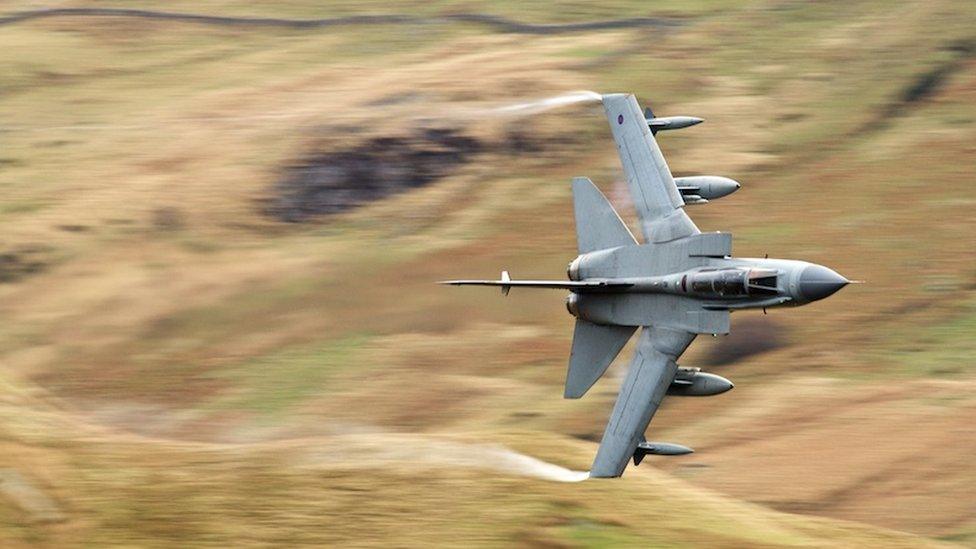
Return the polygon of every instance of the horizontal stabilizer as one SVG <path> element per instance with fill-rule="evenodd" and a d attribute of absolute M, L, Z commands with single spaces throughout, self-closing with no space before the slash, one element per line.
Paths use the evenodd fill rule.
<path fill-rule="evenodd" d="M 586 177 L 575 177 L 572 182 L 575 219 L 579 253 L 583 254 L 604 249 L 636 244 L 636 240 L 602 192 Z"/>
<path fill-rule="evenodd" d="M 635 331 L 637 327 L 600 325 L 577 319 L 575 329 L 566 381 L 564 398 L 581 398 L 605 372 Z"/>

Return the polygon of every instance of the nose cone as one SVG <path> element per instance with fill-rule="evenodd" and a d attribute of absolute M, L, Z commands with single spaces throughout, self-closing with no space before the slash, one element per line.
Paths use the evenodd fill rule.
<path fill-rule="evenodd" d="M 807 267 L 801 272 L 799 280 L 799 292 L 806 301 L 810 302 L 823 299 L 835 293 L 849 283 L 847 279 L 829 268 L 819 265 L 812 265 Z"/>

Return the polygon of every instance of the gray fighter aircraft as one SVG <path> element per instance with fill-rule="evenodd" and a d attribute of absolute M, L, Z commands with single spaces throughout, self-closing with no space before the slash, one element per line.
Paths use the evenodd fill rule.
<path fill-rule="evenodd" d="M 634 95 L 609 93 L 602 98 L 639 220 L 644 243 L 639 244 L 607 199 L 589 179 L 577 176 L 572 182 L 579 255 L 568 265 L 568 281 L 514 280 L 504 271 L 500 280 L 454 280 L 444 284 L 498 286 L 505 295 L 512 288 L 548 288 L 570 290 L 566 307 L 576 319 L 564 398 L 581 398 L 602 375 L 638 327 L 642 332 L 591 469 L 590 477 L 619 477 L 631 458 L 637 466 L 646 455 L 680 455 L 693 450 L 677 444 L 646 441 L 644 434 L 664 395 L 705 396 L 720 394 L 732 388 L 731 381 L 693 368 L 680 368 L 676 362 L 697 334 L 728 334 L 731 311 L 802 305 L 828 297 L 850 282 L 825 266 L 795 260 L 732 258 L 730 233 L 702 233 L 684 212 L 683 205 L 726 195 L 740 187 L 733 180 L 703 176 L 690 181 L 673 178 L 652 132 L 691 125 L 697 119 L 679 118 L 677 124 L 654 123 L 653 114 L 642 112 Z"/>

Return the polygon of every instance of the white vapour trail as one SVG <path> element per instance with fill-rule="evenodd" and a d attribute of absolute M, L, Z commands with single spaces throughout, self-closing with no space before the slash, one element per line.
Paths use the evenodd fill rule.
<path fill-rule="evenodd" d="M 494 471 L 502 474 L 523 476 L 556 482 L 579 482 L 589 478 L 589 472 L 572 470 L 525 455 L 502 446 L 475 444 L 425 436 L 376 432 L 369 435 L 360 434 L 340 435 L 331 439 L 328 448 L 318 448 L 305 453 L 300 461 L 307 466 L 320 466 L 337 467 L 347 465 L 381 467 L 397 464 L 419 467 L 481 469 Z"/>
<path fill-rule="evenodd" d="M 602 101 L 602 94 L 587 90 L 580 90 L 566 93 L 551 97 L 529 101 L 521 102 L 496 108 L 491 111 L 494 115 L 514 115 L 516 116 L 536 114 L 556 108 L 577 103 Z"/>
<path fill-rule="evenodd" d="M 506 116 L 515 117 L 532 115 L 565 106 L 581 103 L 602 101 L 602 95 L 596 92 L 587 90 L 577 90 L 550 97 L 520 102 L 488 109 L 469 109 L 457 106 L 454 112 L 445 112 L 444 107 L 439 106 L 438 117 L 477 118 L 488 116 Z M 259 114 L 236 116 L 197 116 L 172 119 L 177 123 L 186 122 L 235 123 L 280 120 L 297 118 L 309 119 L 323 112 L 319 109 L 283 112 L 266 112 Z M 131 124 L 94 124 L 55 125 L 43 126 L 17 125 L 0 125 L 0 133 L 12 132 L 65 131 L 108 131 L 156 129 L 158 125 L 145 123 Z M 331 112 L 330 119 L 334 122 L 343 116 Z M 428 114 L 420 118 L 430 118 Z"/>
<path fill-rule="evenodd" d="M 481 466 L 494 469 L 500 472 L 514 474 L 558 482 L 579 482 L 589 478 L 589 473 L 584 471 L 575 471 L 522 454 L 503 447 L 490 447 L 482 450 L 482 455 L 487 461 L 480 463 Z"/>

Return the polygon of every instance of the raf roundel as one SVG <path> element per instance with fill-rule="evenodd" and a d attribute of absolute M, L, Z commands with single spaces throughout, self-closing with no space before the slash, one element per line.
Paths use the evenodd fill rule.
<path fill-rule="evenodd" d="M 619 114 L 617 118 L 618 125 L 622 125 L 624 120 L 624 118 L 622 114 Z"/>

